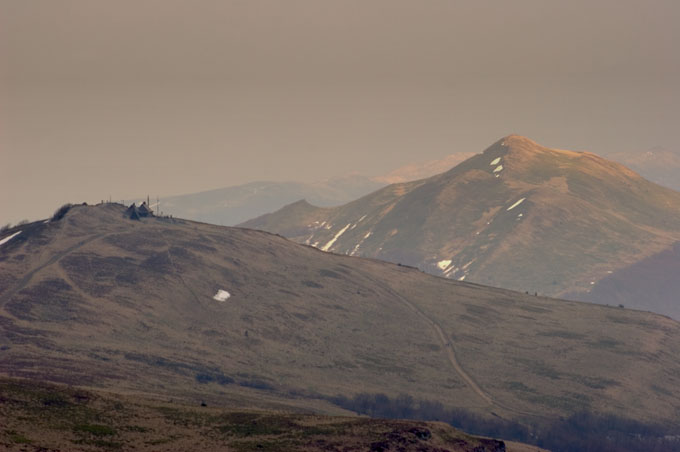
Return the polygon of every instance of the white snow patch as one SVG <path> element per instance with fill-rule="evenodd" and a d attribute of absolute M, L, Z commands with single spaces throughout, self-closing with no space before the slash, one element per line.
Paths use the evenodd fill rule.
<path fill-rule="evenodd" d="M 614 271 L 610 270 L 606 272 L 609 274 L 612 274 L 613 272 Z"/>
<path fill-rule="evenodd" d="M 43 220 L 43 224 L 46 224 L 50 222 L 50 220 L 48 219 L 44 221 Z"/>
<path fill-rule="evenodd" d="M 501 158 L 502 157 L 498 157 L 496 158 L 492 161 L 490 162 L 490 166 L 492 166 L 496 165 L 500 162 Z"/>
<path fill-rule="evenodd" d="M 352 229 L 356 228 L 357 224 L 355 222 L 355 224 L 351 226 L 350 230 L 354 230 Z"/>
<path fill-rule="evenodd" d="M 498 178 L 501 176 L 498 174 L 493 175 L 497 178 Z"/>
<path fill-rule="evenodd" d="M 497 173 L 503 170 L 503 165 L 500 165 L 496 167 L 493 171 L 493 173 Z"/>
<path fill-rule="evenodd" d="M 526 198 L 522 198 L 516 202 L 505 210 L 509 211 L 513 209 L 522 203 Z"/>
<path fill-rule="evenodd" d="M 16 236 L 18 235 L 23 231 L 19 231 L 9 236 L 4 238 L 5 239 L 0 240 L 0 245 L 2 245 L 5 243 L 6 243 Z"/>
<path fill-rule="evenodd" d="M 437 265 L 442 271 L 446 270 L 451 264 L 452 261 L 450 260 L 442 260 L 438 262 Z"/>
<path fill-rule="evenodd" d="M 338 238 L 349 228 L 351 224 L 349 222 L 345 227 L 340 230 L 328 243 L 321 248 L 322 251 L 328 251 Z"/>
<path fill-rule="evenodd" d="M 518 218 L 523 217 L 523 213 L 519 213 L 521 214 L 518 214 Z"/>
<path fill-rule="evenodd" d="M 590 284 L 593 285 L 595 284 L 595 281 L 591 281 Z"/>
<path fill-rule="evenodd" d="M 316 248 L 318 248 L 319 242 L 317 242 L 319 241 L 315 242 L 310 246 L 312 246 Z"/>
<path fill-rule="evenodd" d="M 459 281 L 463 281 L 466 277 L 466 275 L 464 275 L 459 278 L 458 279 Z"/>
<path fill-rule="evenodd" d="M 228 291 L 220 289 L 219 289 L 217 293 L 213 296 L 213 299 L 222 302 L 226 301 L 231 295 Z"/>
<path fill-rule="evenodd" d="M 350 256 L 354 256 L 358 251 L 360 247 L 369 236 L 371 236 L 372 232 L 373 231 L 370 231 L 365 234 L 365 235 L 356 245 L 352 251 L 351 250 Z"/>
<path fill-rule="evenodd" d="M 365 219 L 367 215 L 363 215 L 357 222 L 358 223 Z"/>
<path fill-rule="evenodd" d="M 464 265 L 463 265 L 462 269 L 464 270 L 468 268 L 474 261 L 474 259 L 472 260 Z"/>

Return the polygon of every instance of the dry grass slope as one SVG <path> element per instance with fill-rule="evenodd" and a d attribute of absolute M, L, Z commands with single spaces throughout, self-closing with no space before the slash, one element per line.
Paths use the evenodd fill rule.
<path fill-rule="evenodd" d="M 418 400 L 433 400 L 480 414 L 515 420 L 552 419 L 582 410 L 622 413 L 639 420 L 672 423 L 680 414 L 680 324 L 665 317 L 643 312 L 550 299 L 429 276 L 414 268 L 326 253 L 264 232 L 160 218 L 133 221 L 122 218 L 123 206 L 106 204 L 94 207 L 74 206 L 61 221 L 26 225 L 22 233 L 0 247 L 0 358 L 3 375 L 93 387 L 126 393 L 156 394 L 194 404 L 201 400 L 214 404 L 335 414 L 344 412 L 327 400 L 332 396 L 362 393 L 409 394 Z M 220 288 L 232 295 L 224 303 L 212 299 Z"/>

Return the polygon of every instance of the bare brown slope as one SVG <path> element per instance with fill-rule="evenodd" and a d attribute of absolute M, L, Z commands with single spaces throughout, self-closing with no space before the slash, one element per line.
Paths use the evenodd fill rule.
<path fill-rule="evenodd" d="M 346 205 L 331 209 L 314 209 L 307 204 L 303 212 L 295 205 L 247 222 L 243 226 L 279 233 L 300 242 L 338 253 L 377 258 L 416 266 L 433 274 L 519 290 L 556 295 L 585 291 L 609 273 L 665 249 L 680 238 L 680 194 L 650 182 L 623 166 L 590 153 L 548 149 L 524 137 L 510 136 L 499 141 L 480 154 L 467 160 L 448 172 L 426 179 L 405 184 L 395 184 Z"/>
<path fill-rule="evenodd" d="M 22 233 L 0 247 L 0 330 L 2 370 L 3 374 L 138 392 L 231 402 L 268 408 L 285 407 L 332 413 L 339 409 L 324 400 L 326 396 L 367 392 L 394 396 L 406 392 L 418 399 L 438 400 L 444 404 L 513 419 L 560 416 L 583 409 L 599 412 L 624 411 L 631 417 L 669 421 L 680 410 L 680 325 L 669 319 L 651 314 L 574 302 L 559 301 L 432 277 L 410 268 L 377 261 L 330 254 L 263 232 L 152 217 L 139 222 L 122 219 L 123 206 L 103 205 L 95 207 L 75 206 L 62 221 L 29 225 Z M 221 289 L 232 295 L 223 303 L 212 298 Z"/>

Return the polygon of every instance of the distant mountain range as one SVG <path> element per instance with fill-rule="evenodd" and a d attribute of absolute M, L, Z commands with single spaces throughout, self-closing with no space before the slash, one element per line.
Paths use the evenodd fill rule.
<path fill-rule="evenodd" d="M 314 205 L 321 207 L 337 206 L 354 200 L 389 184 L 408 182 L 433 176 L 447 171 L 476 154 L 471 152 L 456 152 L 442 158 L 424 162 L 417 162 L 403 166 L 383 175 L 373 177 L 359 174 L 353 174 L 312 183 L 306 183 L 291 181 L 277 182 L 273 181 L 259 181 L 200 192 L 166 197 L 162 199 L 160 208 L 165 213 L 187 219 L 221 225 L 235 225 L 258 216 L 275 211 L 286 205 L 303 199 Z M 634 169 L 649 180 L 680 191 L 680 155 L 661 148 L 643 152 L 612 153 L 608 157 Z"/>
<path fill-rule="evenodd" d="M 207 401 L 208 405 L 246 406 L 252 408 L 339 413 L 341 400 L 370 393 L 373 401 L 405 400 L 411 406 L 456 408 L 488 419 L 537 422 L 587 411 L 673 425 L 680 409 L 680 324 L 663 316 L 625 309 L 552 299 L 430 276 L 410 267 L 323 252 L 265 232 L 156 217 L 132 220 L 124 215 L 125 205 L 103 204 L 96 206 L 73 206 L 61 219 L 18 226 L 0 234 L 0 375 L 99 388 L 119 393 L 150 394 L 160 400 Z M 596 157 L 538 149 L 524 139 L 509 137 L 451 173 L 415 184 L 397 185 L 370 198 L 375 205 L 382 200 L 381 219 L 368 212 L 348 227 L 333 218 L 330 230 L 321 225 L 313 232 L 346 249 L 341 239 L 367 222 L 386 250 L 401 232 L 383 234 L 379 221 L 386 221 L 390 212 L 407 215 L 399 204 L 419 206 L 418 214 L 435 211 L 419 197 L 395 201 L 393 197 L 444 188 L 445 199 L 458 202 L 457 190 L 469 190 L 480 179 L 502 208 L 483 208 L 468 202 L 459 209 L 482 209 L 481 235 L 498 234 L 525 222 L 546 221 L 542 205 L 541 188 L 507 187 L 523 171 L 539 186 L 545 179 L 562 191 L 573 173 L 557 176 L 545 160 L 558 159 L 565 168 L 609 168 L 615 176 L 620 170 Z M 593 199 L 595 187 L 582 177 L 578 190 L 588 189 Z M 415 215 L 405 226 L 416 227 L 424 217 Z M 574 201 L 580 212 L 588 205 Z M 523 265 L 521 251 L 514 264 Z M 654 188 L 641 181 L 641 190 Z M 483 202 L 480 191 L 474 202 Z"/>
<path fill-rule="evenodd" d="M 639 173 L 644 177 L 658 184 L 680 191 L 680 152 L 660 147 L 655 147 L 649 150 L 641 152 L 619 152 L 606 154 L 606 157 L 621 163 Z"/>
<path fill-rule="evenodd" d="M 455 153 L 441 159 L 419 164 L 412 164 L 398 168 L 383 176 L 372 177 L 356 174 L 333 178 L 313 183 L 260 181 L 195 193 L 166 197 L 161 200 L 160 209 L 165 213 L 177 217 L 214 224 L 231 226 L 273 211 L 293 202 L 304 199 L 317 206 L 326 207 L 341 205 L 383 187 L 388 184 L 428 177 L 446 171 L 467 158 L 471 157 L 473 153 Z"/>
<path fill-rule="evenodd" d="M 337 253 L 368 257 L 415 266 L 432 274 L 517 290 L 542 293 L 553 296 L 587 294 L 597 282 L 617 271 L 666 249 L 680 239 L 680 193 L 652 183 L 622 165 L 590 153 L 549 149 L 523 137 L 511 135 L 445 173 L 416 181 L 394 184 L 339 207 L 321 209 L 301 200 L 276 212 L 245 222 L 241 226 L 278 233 L 299 242 Z M 635 306 L 649 306 L 642 301 Z"/>
<path fill-rule="evenodd" d="M 315 183 L 261 181 L 196 193 L 167 197 L 161 200 L 160 210 L 176 217 L 220 225 L 234 225 L 259 215 L 278 209 L 284 205 L 302 199 L 307 199 L 320 206 L 332 206 L 344 203 L 384 186 L 384 183 L 362 175 L 352 175 L 344 177 L 331 179 Z"/>
<path fill-rule="evenodd" d="M 449 155 L 441 159 L 434 160 L 423 163 L 414 163 L 396 169 L 383 176 L 374 177 L 375 180 L 388 184 L 406 182 L 429 177 L 449 170 L 465 160 L 475 155 L 474 153 L 466 152 L 462 152 Z"/>

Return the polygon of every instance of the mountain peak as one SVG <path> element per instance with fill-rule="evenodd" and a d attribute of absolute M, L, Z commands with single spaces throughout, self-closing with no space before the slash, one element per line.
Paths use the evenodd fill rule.
<path fill-rule="evenodd" d="M 592 154 L 590 153 L 558 149 L 546 147 L 527 137 L 515 134 L 510 134 L 501 139 L 490 148 L 490 149 L 498 145 L 504 148 L 511 154 L 534 154 L 551 153 L 564 156 L 573 157 L 583 156 L 585 154 Z"/>
<path fill-rule="evenodd" d="M 510 134 L 501 139 L 504 144 L 510 147 L 522 146 L 539 147 L 543 147 L 533 140 L 527 137 L 521 135 L 515 134 Z"/>
<path fill-rule="evenodd" d="M 521 135 L 508 135 L 478 154 L 445 173 L 410 183 L 392 185 L 343 206 L 323 209 L 289 207 L 243 224 L 272 232 L 333 252 L 381 259 L 413 266 L 447 278 L 556 295 L 590 290 L 594 282 L 627 263 L 663 250 L 680 238 L 680 194 L 654 185 L 623 166 L 591 153 L 551 149 Z"/>

